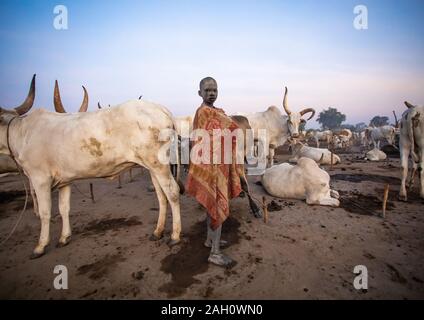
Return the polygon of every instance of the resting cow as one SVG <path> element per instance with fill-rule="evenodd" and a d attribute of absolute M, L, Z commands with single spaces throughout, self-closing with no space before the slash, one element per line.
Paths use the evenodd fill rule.
<path fill-rule="evenodd" d="M 331 153 L 328 149 L 309 147 L 299 142 L 291 146 L 293 158 L 290 159 L 290 162 L 297 162 L 299 158 L 304 157 L 309 158 L 320 164 L 331 164 Z M 333 164 L 337 164 L 341 162 L 341 160 L 339 156 L 333 153 Z"/>
<path fill-rule="evenodd" d="M 340 204 L 338 199 L 339 195 L 337 191 L 330 189 L 330 177 L 327 172 L 319 168 L 316 162 L 308 158 L 300 158 L 295 166 L 287 163 L 280 164 L 267 169 L 262 177 L 262 184 L 267 192 L 271 195 L 279 198 L 306 199 L 307 204 L 313 204 L 337 207 Z"/>
<path fill-rule="evenodd" d="M 387 157 L 387 155 L 382 151 L 376 148 L 375 148 L 367 152 L 365 159 L 371 161 L 381 161 L 386 159 Z"/>

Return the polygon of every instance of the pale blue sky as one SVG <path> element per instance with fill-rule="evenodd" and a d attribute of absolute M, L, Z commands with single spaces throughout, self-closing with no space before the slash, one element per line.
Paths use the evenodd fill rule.
<path fill-rule="evenodd" d="M 263 111 L 270 105 L 281 106 L 283 87 L 289 86 L 289 105 L 295 110 L 305 107 L 313 107 L 318 111 L 331 106 L 347 114 L 347 123 L 368 122 L 371 117 L 378 114 L 392 117 L 392 110 L 397 110 L 399 117 L 404 108 L 402 102 L 407 99 L 416 104 L 424 104 L 424 1 L 371 0 L 367 1 L 338 0 L 268 1 L 230 0 L 224 1 L 0 1 L 0 105 L 6 107 L 20 103 L 25 97 L 32 74 L 37 73 L 36 106 L 53 110 L 52 100 L 54 80 L 59 79 L 64 106 L 70 111 L 77 111 L 82 99 L 81 84 L 87 87 L 90 97 L 90 110 L 95 110 L 98 100 L 104 105 L 120 103 L 143 94 L 145 99 L 166 105 L 175 115 L 192 114 L 201 102 L 197 95 L 198 83 L 202 77 L 212 76 L 217 79 L 220 91 L 217 103 L 229 113 Z M 359 31 L 353 28 L 353 8 L 359 4 L 365 4 L 369 11 L 369 30 Z M 57 31 L 53 26 L 54 15 L 53 8 L 61 3 L 68 8 L 69 30 Z M 315 117 L 309 126 L 316 126 Z"/>

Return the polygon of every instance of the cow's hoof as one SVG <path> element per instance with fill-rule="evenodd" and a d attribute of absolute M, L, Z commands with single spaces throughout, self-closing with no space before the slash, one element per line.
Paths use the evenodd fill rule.
<path fill-rule="evenodd" d="M 400 201 L 407 202 L 407 196 L 405 195 L 398 195 L 398 200 Z"/>
<path fill-rule="evenodd" d="M 45 249 L 44 251 L 40 253 L 36 252 L 33 252 L 30 257 L 31 260 L 40 258 L 42 256 L 45 254 Z"/>
<path fill-rule="evenodd" d="M 176 240 L 170 239 L 167 244 L 170 248 L 171 248 L 176 245 L 180 243 L 180 240 Z"/>
<path fill-rule="evenodd" d="M 162 235 L 160 236 L 159 237 L 154 234 L 152 234 L 151 236 L 150 234 L 149 240 L 152 241 L 160 241 L 158 240 L 162 239 L 163 236 Z"/>
<path fill-rule="evenodd" d="M 66 246 L 71 242 L 71 238 L 70 236 L 68 237 L 64 240 L 59 240 L 59 241 L 56 246 L 57 248 L 61 248 Z"/>

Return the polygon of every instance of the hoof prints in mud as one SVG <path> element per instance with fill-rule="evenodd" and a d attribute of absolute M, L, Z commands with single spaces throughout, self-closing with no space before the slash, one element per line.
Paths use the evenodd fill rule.
<path fill-rule="evenodd" d="M 171 282 L 162 285 L 159 290 L 167 293 L 168 298 L 174 298 L 180 296 L 193 284 L 200 282 L 193 277 L 207 271 L 209 266 L 208 259 L 210 248 L 205 247 L 204 243 L 206 239 L 206 222 L 203 221 L 196 224 L 192 227 L 189 233 L 185 235 L 186 239 L 183 239 L 183 243 L 179 251 L 169 255 L 162 260 L 161 271 L 172 275 Z M 222 238 L 228 241 L 229 246 L 239 243 L 240 236 L 239 231 L 240 223 L 236 220 L 230 217 L 224 222 L 222 230 Z"/>
<path fill-rule="evenodd" d="M 364 215 L 379 215 L 382 210 L 382 201 L 374 196 L 358 194 L 354 194 L 349 196 L 344 196 L 340 198 L 340 207 L 344 209 L 349 212 Z M 394 208 L 394 204 L 392 202 L 388 201 L 386 205 L 386 210 L 390 210 Z"/>
<path fill-rule="evenodd" d="M 120 218 L 100 220 L 95 220 L 90 222 L 81 230 L 76 231 L 77 234 L 80 233 L 84 235 L 91 234 L 105 233 L 107 231 L 111 230 L 115 231 L 121 228 L 125 227 L 129 227 L 142 224 L 137 217 L 132 217 L 128 219 L 124 218 Z"/>
<path fill-rule="evenodd" d="M 114 268 L 118 263 L 127 260 L 119 254 L 111 255 L 108 254 L 100 259 L 93 263 L 80 266 L 77 270 L 77 274 L 80 275 L 89 274 L 89 278 L 93 280 L 97 280 L 103 277 L 109 273 L 110 269 Z"/>
<path fill-rule="evenodd" d="M 375 182 L 380 183 L 387 183 L 393 185 L 400 185 L 400 179 L 395 177 L 382 176 L 378 175 L 355 174 L 333 174 L 335 175 L 331 175 L 331 179 L 334 180 L 339 180 L 351 182 L 355 183 L 359 183 L 365 181 Z"/>

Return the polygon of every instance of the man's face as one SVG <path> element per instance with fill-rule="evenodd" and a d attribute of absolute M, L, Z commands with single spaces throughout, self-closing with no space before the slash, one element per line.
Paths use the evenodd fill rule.
<path fill-rule="evenodd" d="M 218 91 L 216 82 L 212 80 L 211 80 L 204 82 L 198 93 L 203 98 L 203 102 L 209 106 L 213 106 L 213 105 L 216 100 L 218 95 Z"/>

